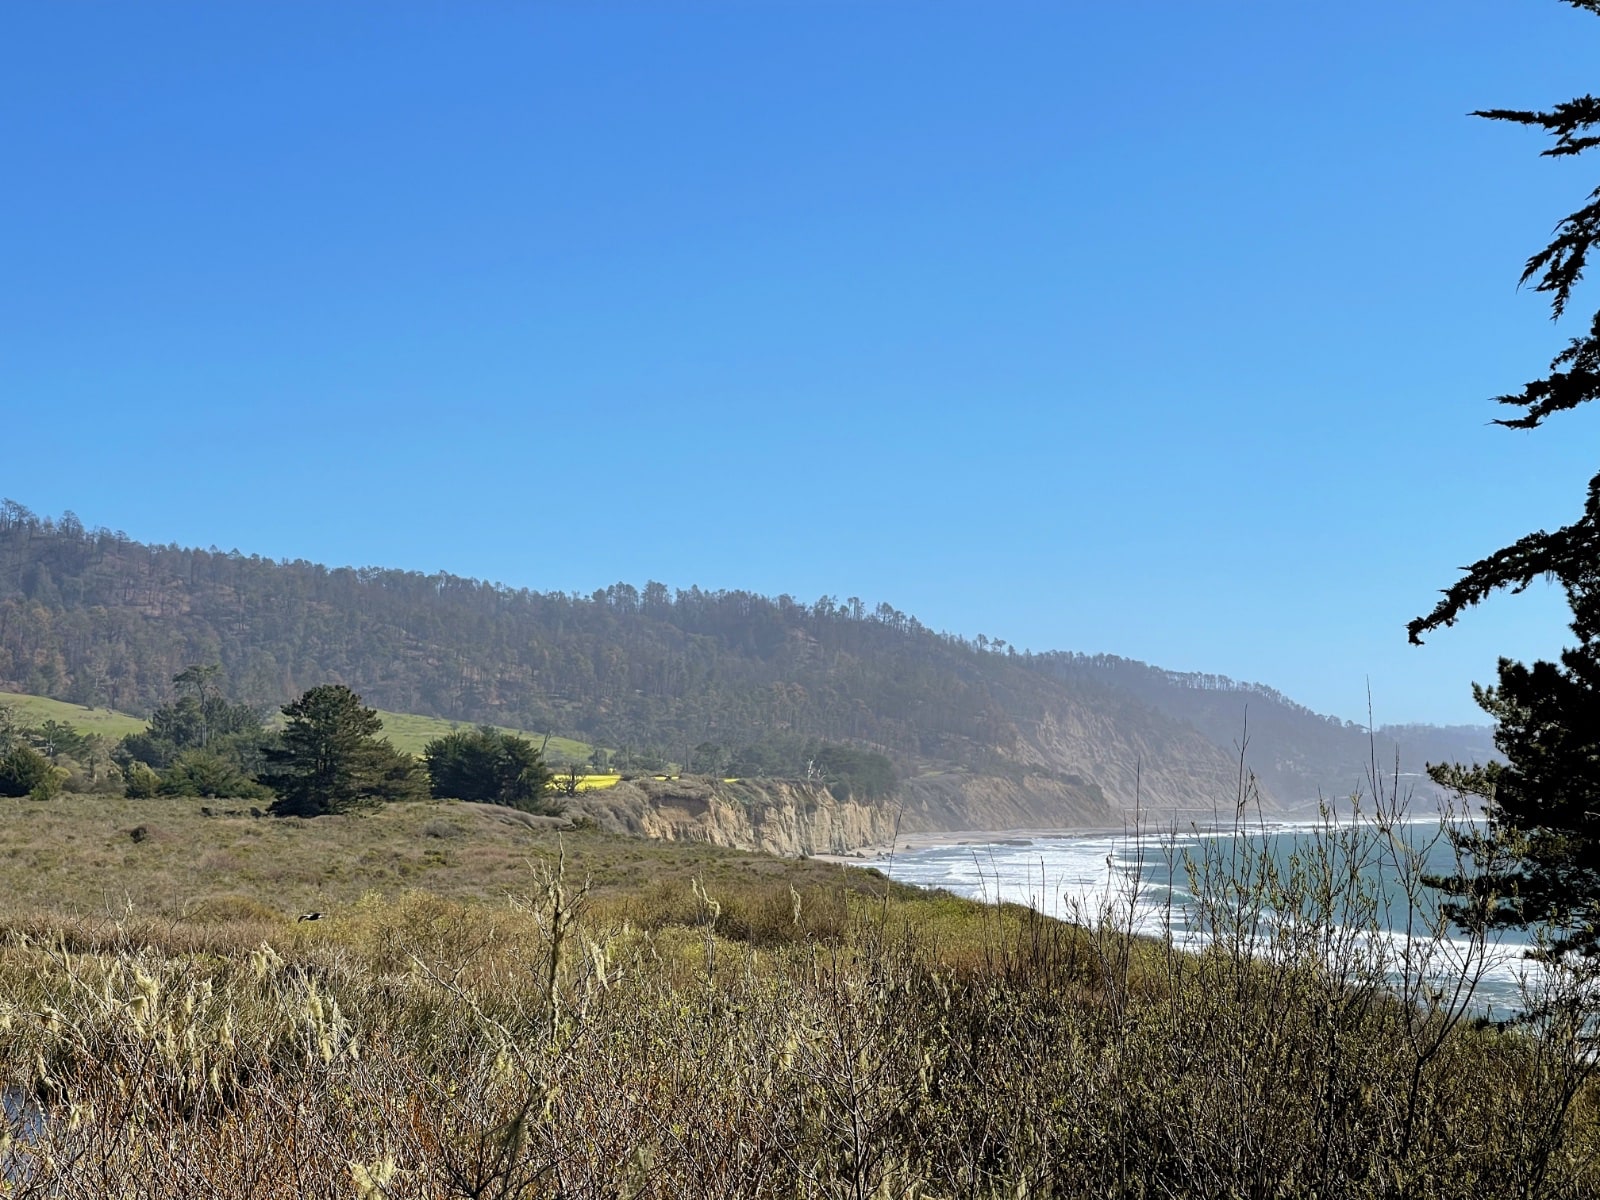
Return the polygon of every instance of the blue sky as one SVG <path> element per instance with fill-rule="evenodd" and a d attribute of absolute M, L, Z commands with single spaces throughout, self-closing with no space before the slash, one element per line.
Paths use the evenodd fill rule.
<path fill-rule="evenodd" d="M 1563 641 L 1562 605 L 1545 589 L 1497 600 L 1415 649 L 1402 630 L 1468 562 L 1524 533 L 1575 518 L 1600 442 L 1599 414 L 1573 413 L 1530 435 L 1491 428 L 1491 396 L 1535 377 L 1596 302 L 1553 327 L 1539 297 L 1514 288 L 1521 262 L 1596 182 L 1585 163 L 1540 161 L 1536 134 L 1467 118 L 1474 107 L 1543 105 L 1591 90 L 1600 21 L 1556 3 L 909 3 L 649 3 L 17 5 L 0 14 L 0 495 L 147 539 L 322 561 L 448 571 L 532 588 L 586 591 L 619 580 L 884 600 L 938 628 L 1263 680 L 1320 710 L 1363 719 L 1369 679 L 1377 720 L 1474 721 L 1469 681 L 1492 679 L 1495 656 L 1549 654 Z"/>

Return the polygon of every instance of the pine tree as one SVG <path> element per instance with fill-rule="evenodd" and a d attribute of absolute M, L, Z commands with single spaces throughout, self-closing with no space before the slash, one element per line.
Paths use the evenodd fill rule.
<path fill-rule="evenodd" d="M 342 685 L 325 685 L 313 688 L 281 709 L 288 722 L 277 745 L 264 749 L 268 765 L 258 780 L 278 795 L 270 810 L 276 815 L 307 817 L 347 812 L 389 799 L 414 799 L 422 792 L 417 764 L 378 736 L 383 724 L 375 710 L 365 707 L 359 695 Z"/>
<path fill-rule="evenodd" d="M 1420 643 L 1422 633 L 1453 624 L 1463 611 L 1503 588 L 1517 593 L 1542 576 L 1559 584 L 1566 594 L 1576 644 L 1561 652 L 1559 663 L 1498 661 L 1498 687 L 1474 687 L 1477 703 L 1496 720 L 1495 741 L 1507 762 L 1470 768 L 1457 765 L 1429 766 L 1434 780 L 1484 802 L 1487 830 L 1457 835 L 1468 856 L 1468 867 L 1459 874 L 1430 881 L 1461 899 L 1447 907 L 1457 919 L 1507 927 L 1551 923 L 1558 929 L 1554 949 L 1600 955 L 1600 474 L 1594 475 L 1579 519 L 1553 533 L 1537 531 L 1471 565 L 1431 612 L 1409 624 L 1411 642 Z M 1548 374 L 1497 400 L 1522 412 L 1496 423 L 1515 429 L 1535 429 L 1549 417 L 1600 398 L 1600 316 L 1597 311 L 1586 336 L 1574 339 L 1553 360 Z M 1561 222 L 1550 244 L 1527 261 L 1520 281 L 1550 295 L 1553 317 L 1563 316 L 1600 232 L 1600 188 Z M 1488 110 L 1473 115 L 1544 129 L 1554 140 L 1544 157 L 1575 156 L 1600 144 L 1600 100 L 1584 95 L 1546 111 Z M 1572 6 L 1600 14 L 1600 0 L 1567 0 Z"/>

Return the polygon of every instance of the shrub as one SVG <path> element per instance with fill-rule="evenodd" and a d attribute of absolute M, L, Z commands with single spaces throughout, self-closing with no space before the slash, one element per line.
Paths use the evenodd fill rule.
<path fill-rule="evenodd" d="M 526 739 L 485 726 L 473 731 L 458 731 L 429 742 L 423 752 L 433 797 L 506 805 L 530 812 L 548 812 L 552 810 L 544 793 L 552 777 L 540 751 Z"/>
<path fill-rule="evenodd" d="M 37 787 L 46 786 L 51 777 L 51 765 L 45 757 L 27 746 L 17 745 L 0 760 L 0 796 L 18 797 L 31 795 Z"/>
<path fill-rule="evenodd" d="M 170 766 L 160 774 L 157 790 L 160 795 L 205 798 L 266 798 L 269 794 L 265 788 L 244 776 L 232 763 L 218 755 L 202 750 L 186 750 L 179 754 Z"/>
<path fill-rule="evenodd" d="M 27 794 L 29 799 L 36 801 L 47 801 L 53 799 L 62 792 L 69 777 L 69 772 L 60 767 L 49 767 L 42 778 L 31 787 Z"/>
<path fill-rule="evenodd" d="M 124 794 L 130 798 L 141 799 L 153 798 L 159 793 L 160 778 L 157 772 L 143 762 L 135 761 L 128 764 L 125 770 Z"/>

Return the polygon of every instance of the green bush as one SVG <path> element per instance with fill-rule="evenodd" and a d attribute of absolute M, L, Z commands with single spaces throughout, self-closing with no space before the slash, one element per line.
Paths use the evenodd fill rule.
<path fill-rule="evenodd" d="M 46 784 L 51 778 L 51 765 L 45 757 L 27 746 L 17 745 L 0 760 L 0 796 L 16 797 L 27 796 L 33 793 L 34 789 Z"/>
<path fill-rule="evenodd" d="M 429 742 L 423 752 L 432 796 L 504 805 L 535 813 L 557 811 L 544 794 L 553 777 L 539 750 L 526 739 L 485 726 L 473 731 L 458 731 Z"/>
<path fill-rule="evenodd" d="M 266 789 L 248 778 L 227 759 L 204 750 L 187 750 L 180 753 L 170 766 L 160 773 L 157 791 L 160 795 L 203 798 L 265 798 L 271 794 Z"/>
<path fill-rule="evenodd" d="M 159 793 L 160 777 L 151 767 L 140 761 L 135 761 L 128 764 L 125 770 L 124 794 L 130 798 L 141 799 L 153 798 Z"/>
<path fill-rule="evenodd" d="M 36 801 L 47 801 L 53 799 L 62 792 L 70 775 L 65 769 L 58 767 L 48 767 L 43 777 L 30 788 L 27 794 L 29 799 Z"/>

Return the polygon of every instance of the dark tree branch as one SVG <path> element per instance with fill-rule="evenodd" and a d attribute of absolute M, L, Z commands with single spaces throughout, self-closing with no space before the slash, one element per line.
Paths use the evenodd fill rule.
<path fill-rule="evenodd" d="M 1504 588 L 1519 593 L 1539 577 L 1552 577 L 1570 586 L 1582 584 L 1594 570 L 1594 564 L 1600 560 L 1600 473 L 1590 481 L 1583 517 L 1552 534 L 1540 530 L 1468 567 L 1463 577 L 1443 593 L 1444 598 L 1428 616 L 1415 619 L 1408 626 L 1409 641 L 1414 644 L 1422 644 L 1421 634 L 1442 626 L 1452 626 L 1462 611 Z"/>
<path fill-rule="evenodd" d="M 1574 134 L 1600 123 L 1600 99 L 1587 95 L 1557 105 L 1548 112 L 1504 109 L 1478 110 L 1470 115 L 1493 120 L 1504 120 L 1519 124 L 1539 126 L 1557 138 L 1556 145 L 1542 152 L 1543 156 L 1555 157 L 1577 154 L 1595 143 L 1595 138 L 1575 138 Z"/>
<path fill-rule="evenodd" d="M 1502 588 L 1520 592 L 1539 576 L 1555 577 L 1571 590 L 1579 576 L 1587 577 L 1600 557 L 1600 474 L 1591 481 L 1583 517 L 1553 534 L 1537 531 L 1471 565 L 1430 613 L 1408 623 L 1409 641 L 1420 645 L 1424 632 L 1453 624 L 1462 612 Z M 1554 413 L 1568 411 L 1600 396 L 1600 313 L 1596 313 L 1587 336 L 1574 339 L 1552 361 L 1549 375 L 1526 384 L 1521 392 L 1496 396 L 1497 403 L 1523 409 L 1521 416 L 1494 421 L 1507 428 L 1532 429 Z M 1600 189 L 1594 190 L 1585 205 L 1558 222 L 1551 243 L 1526 261 L 1518 286 L 1534 281 L 1534 290 L 1550 294 L 1553 319 L 1562 317 L 1600 233 Z M 1600 100 L 1592 95 L 1583 95 L 1543 111 L 1507 109 L 1478 110 L 1472 115 L 1541 128 L 1555 140 L 1542 154 L 1549 157 L 1575 156 L 1600 143 Z M 1567 0 L 1570 6 L 1600 15 L 1600 0 Z"/>
<path fill-rule="evenodd" d="M 1534 290 L 1552 294 L 1552 317 L 1557 320 L 1563 315 L 1573 287 L 1580 281 L 1588 253 L 1600 231 L 1600 203 L 1595 202 L 1600 190 L 1590 194 L 1591 203 L 1564 218 L 1557 226 L 1555 239 L 1544 249 L 1528 260 L 1519 279 L 1519 287 L 1536 275 L 1541 276 Z"/>
<path fill-rule="evenodd" d="M 1527 384 L 1521 393 L 1503 395 L 1495 398 L 1498 403 L 1521 407 L 1526 410 L 1523 416 L 1493 422 L 1509 428 L 1530 429 L 1536 427 L 1550 414 L 1572 409 L 1600 395 L 1600 313 L 1596 313 L 1589 336 L 1574 340 L 1552 361 L 1550 376 Z"/>

